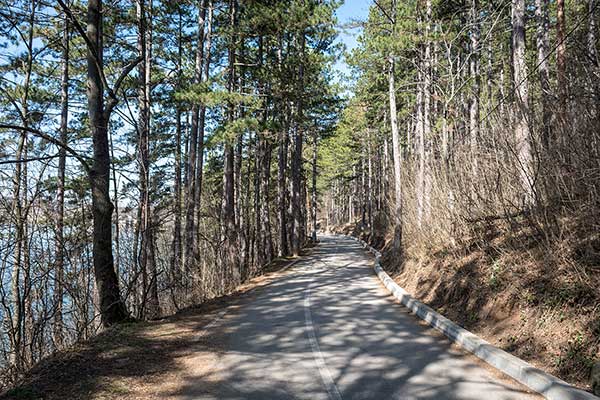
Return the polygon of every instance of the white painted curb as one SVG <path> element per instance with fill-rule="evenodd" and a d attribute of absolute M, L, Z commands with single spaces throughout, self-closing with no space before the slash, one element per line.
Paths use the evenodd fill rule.
<path fill-rule="evenodd" d="M 407 292 L 393 281 L 380 265 L 381 253 L 363 241 L 351 236 L 343 235 L 358 242 L 366 249 L 375 256 L 374 270 L 381 281 L 392 294 L 397 299 L 419 317 L 424 320 L 437 330 L 443 333 L 452 341 L 459 344 L 465 349 L 497 369 L 513 378 L 517 381 L 550 400 L 599 400 L 599 398 L 588 392 L 578 389 L 559 379 L 538 369 L 526 362 L 496 347 L 453 322 L 414 298 Z"/>

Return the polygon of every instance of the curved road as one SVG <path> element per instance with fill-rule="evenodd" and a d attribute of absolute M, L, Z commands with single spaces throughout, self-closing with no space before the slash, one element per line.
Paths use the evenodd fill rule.
<path fill-rule="evenodd" d="M 344 400 L 349 399 L 478 399 L 493 400 L 538 398 L 469 355 L 452 347 L 447 340 L 420 323 L 392 298 L 379 283 L 371 268 L 372 260 L 355 241 L 337 236 L 322 236 L 320 245 L 285 274 L 269 284 L 238 307 L 210 325 L 224 333 L 224 350 L 216 357 L 207 374 L 197 378 L 190 377 L 188 384 L 179 394 L 181 399 L 269 400 L 274 399 Z"/>

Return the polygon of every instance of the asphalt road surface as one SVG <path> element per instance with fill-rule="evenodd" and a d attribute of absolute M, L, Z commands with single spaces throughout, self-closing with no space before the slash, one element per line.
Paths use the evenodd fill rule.
<path fill-rule="evenodd" d="M 340 400 L 345 399 L 480 399 L 487 400 L 540 398 L 466 353 L 453 347 L 448 340 L 420 323 L 390 296 L 379 282 L 372 269 L 373 261 L 355 241 L 338 236 L 320 236 L 320 245 L 285 274 L 269 284 L 233 311 L 221 314 L 209 327 L 223 332 L 223 348 L 204 374 L 195 381 L 193 377 L 179 395 L 183 399 L 269 400 L 274 399 Z"/>

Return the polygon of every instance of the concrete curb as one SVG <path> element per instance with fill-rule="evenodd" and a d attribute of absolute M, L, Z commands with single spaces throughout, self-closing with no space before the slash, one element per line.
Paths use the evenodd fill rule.
<path fill-rule="evenodd" d="M 358 242 L 366 249 L 375 256 L 374 270 L 379 278 L 393 296 L 420 318 L 445 335 L 451 340 L 497 369 L 513 378 L 517 381 L 550 400 L 600 400 L 600 398 L 588 392 L 578 389 L 559 379 L 538 369 L 526 362 L 494 346 L 436 312 L 426 305 L 415 299 L 407 292 L 395 283 L 391 277 L 382 269 L 380 261 L 381 253 L 363 241 L 352 236 L 343 235 Z"/>

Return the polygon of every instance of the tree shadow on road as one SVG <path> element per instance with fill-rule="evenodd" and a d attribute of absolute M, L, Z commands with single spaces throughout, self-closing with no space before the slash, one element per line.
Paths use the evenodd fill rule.
<path fill-rule="evenodd" d="M 240 293 L 215 300 L 162 321 L 124 325 L 108 331 L 71 352 L 63 352 L 38 365 L 25 383 L 9 399 L 222 399 L 227 400 L 256 399 L 336 399 L 327 390 L 321 375 L 328 372 L 343 399 L 481 399 L 484 392 L 489 399 L 527 399 L 526 391 L 484 369 L 469 356 L 451 347 L 449 342 L 408 313 L 377 285 L 364 252 L 352 241 L 327 239 L 292 270 Z M 320 355 L 311 347 L 309 336 L 311 329 L 317 339 Z M 317 357 L 324 359 L 325 373 Z M 311 316 L 310 324 L 307 319 L 307 308 Z M 311 293 L 307 302 L 308 287 Z"/>

